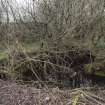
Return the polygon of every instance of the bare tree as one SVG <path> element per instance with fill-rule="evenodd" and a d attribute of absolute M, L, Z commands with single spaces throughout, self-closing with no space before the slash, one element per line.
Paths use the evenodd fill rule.
<path fill-rule="evenodd" d="M 37 16 L 39 16 L 41 22 L 46 24 L 47 29 L 47 33 L 46 37 L 47 39 L 50 38 L 55 44 L 55 41 L 62 42 L 61 40 L 66 38 L 66 36 L 68 40 L 72 38 L 76 39 L 82 41 L 80 40 L 86 41 L 87 39 L 92 41 L 93 44 L 97 43 L 99 39 L 103 36 L 104 27 L 105 9 L 105 1 L 103 0 L 92 0 L 94 1 L 88 0 L 68 0 L 45 0 L 41 1 L 39 0 L 38 3 L 38 7 L 37 5 L 38 11 Z M 52 42 L 51 43 L 52 45 Z"/>

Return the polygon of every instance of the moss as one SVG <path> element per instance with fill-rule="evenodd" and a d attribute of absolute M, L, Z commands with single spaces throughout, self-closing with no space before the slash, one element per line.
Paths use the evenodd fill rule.
<path fill-rule="evenodd" d="M 92 71 L 92 64 L 87 64 L 85 65 L 84 66 L 85 72 L 87 73 L 91 73 Z"/>
<path fill-rule="evenodd" d="M 3 60 L 8 58 L 8 54 L 3 52 L 1 53 L 0 54 L 0 60 Z"/>
<path fill-rule="evenodd" d="M 96 70 L 95 75 L 105 77 L 105 72 L 101 71 L 97 71 Z"/>
<path fill-rule="evenodd" d="M 99 76 L 105 76 L 105 63 L 103 62 L 96 62 L 89 64 L 85 64 L 84 67 L 86 73 L 93 74 Z"/>

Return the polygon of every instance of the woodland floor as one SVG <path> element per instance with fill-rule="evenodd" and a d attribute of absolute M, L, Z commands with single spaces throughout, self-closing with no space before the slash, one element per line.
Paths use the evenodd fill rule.
<path fill-rule="evenodd" d="M 105 89 L 103 88 L 104 89 L 97 87 L 93 88 L 88 87 L 84 89 L 83 88 L 73 89 L 68 89 L 60 90 L 60 89 L 56 87 L 57 88 L 52 88 L 46 89 L 44 88 L 40 89 L 36 89 L 35 87 L 23 85 L 18 84 L 14 82 L 8 81 L 0 80 L 0 105 L 105 105 Z"/>

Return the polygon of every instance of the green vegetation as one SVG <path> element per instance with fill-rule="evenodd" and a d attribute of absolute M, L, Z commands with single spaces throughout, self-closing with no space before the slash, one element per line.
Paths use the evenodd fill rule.
<path fill-rule="evenodd" d="M 0 61 L 7 59 L 8 59 L 8 54 L 2 51 L 1 53 L 0 51 Z"/>
<path fill-rule="evenodd" d="M 92 62 L 94 63 L 84 65 L 85 71 L 87 73 L 92 74 L 97 76 L 101 76 L 105 77 L 105 62 L 101 62 L 103 61 L 99 62 Z"/>

